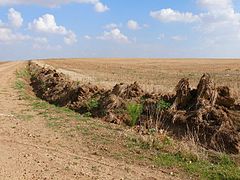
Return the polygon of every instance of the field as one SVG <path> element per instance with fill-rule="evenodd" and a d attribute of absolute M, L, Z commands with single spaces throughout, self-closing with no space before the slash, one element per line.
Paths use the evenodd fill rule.
<path fill-rule="evenodd" d="M 4 63 L 0 64 L 0 78 L 1 82 L 0 91 L 0 119 L 1 123 L 0 136 L 0 164 L 0 177 L 7 179 L 107 179 L 139 179 L 143 180 L 154 179 L 240 179 L 240 157 L 239 153 L 240 131 L 240 107 L 238 103 L 240 90 L 240 61 L 236 60 L 172 59 L 77 59 L 54 60 L 37 60 L 30 63 L 26 61 Z M 200 86 L 197 90 L 188 88 L 188 84 L 185 79 L 177 89 L 187 94 L 186 99 L 180 95 L 180 101 L 177 100 L 179 94 L 175 96 L 167 96 L 156 93 L 146 93 L 151 91 L 176 94 L 174 90 L 179 80 L 184 77 L 189 79 L 192 87 L 196 87 L 201 78 Z M 210 73 L 218 87 L 224 85 L 230 87 L 234 98 L 228 94 L 228 88 L 220 88 L 216 90 L 214 85 L 208 81 L 208 75 L 201 79 L 202 73 Z M 117 86 L 115 91 L 108 91 L 117 83 L 132 83 L 136 80 L 143 89 L 134 84 L 127 86 Z M 179 136 L 174 130 L 184 130 L 186 126 L 194 129 L 183 136 Z M 197 127 L 201 127 L 199 134 L 192 134 Z M 198 97 L 202 97 L 203 101 L 199 101 Z M 180 116 L 175 119 L 175 114 Z"/>
<path fill-rule="evenodd" d="M 57 68 L 64 69 L 63 72 L 72 76 L 75 80 L 79 80 L 81 82 L 90 82 L 104 87 L 112 88 L 117 83 L 132 83 L 135 81 L 139 82 L 142 88 L 148 91 L 173 92 L 176 85 L 180 79 L 185 77 L 189 79 L 191 86 L 195 87 L 204 73 L 210 73 L 210 74 L 218 86 L 224 85 L 230 87 L 234 96 L 238 97 L 240 93 L 240 60 L 226 59 L 227 60 L 211 59 L 186 59 L 188 60 L 180 59 L 66 59 L 64 60 L 47 60 L 42 62 L 53 66 Z"/>

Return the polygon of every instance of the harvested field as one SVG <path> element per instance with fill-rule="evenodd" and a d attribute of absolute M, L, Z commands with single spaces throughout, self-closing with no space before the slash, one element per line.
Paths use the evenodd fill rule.
<path fill-rule="evenodd" d="M 116 84 L 122 82 L 130 84 L 136 81 L 140 84 L 143 89 L 149 91 L 174 92 L 175 86 L 181 78 L 189 78 L 191 86 L 196 87 L 199 81 L 199 78 L 205 73 L 209 73 L 216 84 L 220 86 L 229 86 L 234 96 L 237 97 L 240 95 L 240 60 L 226 59 L 227 60 L 209 59 L 186 59 L 188 60 L 180 59 L 68 59 L 62 60 L 52 60 L 40 61 L 53 66 L 56 68 L 63 70 L 64 73 L 69 75 L 76 80 L 86 83 L 89 82 L 110 88 Z"/>
<path fill-rule="evenodd" d="M 91 116 L 102 118 L 109 122 L 118 123 L 124 122 L 126 124 L 133 126 L 138 125 L 143 132 L 142 126 L 148 130 L 154 129 L 157 132 L 162 129 L 168 130 L 178 137 L 183 137 L 193 135 L 202 146 L 219 151 L 223 151 L 236 154 L 240 152 L 239 115 L 240 106 L 235 98 L 231 96 L 230 90 L 228 86 L 216 86 L 214 82 L 209 74 L 205 74 L 201 77 L 196 89 L 190 87 L 189 79 L 185 78 L 181 79 L 175 88 L 176 94 L 163 94 L 149 93 L 141 88 L 138 83 L 128 84 L 116 84 L 113 88 L 107 89 L 101 88 L 95 85 L 81 82 L 79 83 L 68 78 L 62 73 L 57 72 L 53 67 L 43 67 L 31 62 L 29 67 L 32 75 L 31 83 L 37 96 L 49 102 L 57 105 L 64 106 L 83 114 L 90 113 Z"/>

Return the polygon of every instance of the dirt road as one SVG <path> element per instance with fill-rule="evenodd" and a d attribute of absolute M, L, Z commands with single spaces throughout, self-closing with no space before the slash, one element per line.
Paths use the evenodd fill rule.
<path fill-rule="evenodd" d="M 149 167 L 137 165 L 129 165 L 119 160 L 120 161 L 110 158 L 104 158 L 90 154 L 88 148 L 83 145 L 84 138 L 73 139 L 70 141 L 60 133 L 46 127 L 45 120 L 37 115 L 37 113 L 30 109 L 27 101 L 19 99 L 18 92 L 14 89 L 15 73 L 17 69 L 22 67 L 27 63 L 21 62 L 12 62 L 8 63 L 0 64 L 0 151 L 0 180 L 11 179 L 11 180 L 18 179 L 85 179 L 151 179 L 171 179 L 171 176 L 160 171 Z M 33 119 L 31 121 L 19 119 L 17 115 L 24 115 L 25 113 L 33 115 Z"/>

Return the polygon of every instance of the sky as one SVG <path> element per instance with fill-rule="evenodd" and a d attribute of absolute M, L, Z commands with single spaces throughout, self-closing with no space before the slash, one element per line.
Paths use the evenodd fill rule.
<path fill-rule="evenodd" d="M 0 60 L 18 60 L 52 58 L 110 58 L 114 57 L 121 58 L 240 58 L 240 0 L 121 0 L 23 0 L 0 0 Z"/>

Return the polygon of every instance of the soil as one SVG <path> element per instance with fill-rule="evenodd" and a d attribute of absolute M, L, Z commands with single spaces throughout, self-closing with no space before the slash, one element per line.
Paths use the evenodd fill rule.
<path fill-rule="evenodd" d="M 32 74 L 31 83 L 37 96 L 51 103 L 61 106 L 66 106 L 82 114 L 89 113 L 94 117 L 99 117 L 104 119 L 109 122 L 131 124 L 131 119 L 128 115 L 127 108 L 131 103 L 143 105 L 141 115 L 136 125 L 140 125 L 147 129 L 154 129 L 158 132 L 163 127 L 178 137 L 194 136 L 197 142 L 206 148 L 228 153 L 238 154 L 240 151 L 240 136 L 239 127 L 236 126 L 236 119 L 231 116 L 231 111 L 240 114 L 238 109 L 239 105 L 230 93 L 230 89 L 226 86 L 217 87 L 209 74 L 205 74 L 201 77 L 196 89 L 190 87 L 189 79 L 184 78 L 180 80 L 175 89 L 177 94 L 160 94 L 144 92 L 138 83 L 128 84 L 121 83 L 116 85 L 111 89 L 103 89 L 95 85 L 89 84 L 82 84 L 72 80 L 62 73 L 58 72 L 52 67 L 44 67 L 32 62 L 28 65 Z"/>
<path fill-rule="evenodd" d="M 0 65 L 0 80 L 1 84 L 0 89 L 0 120 L 1 124 L 0 129 L 0 179 L 8 180 L 21 179 L 85 179 L 143 179 L 176 179 L 176 177 L 173 178 L 169 175 L 162 172 L 157 169 L 153 169 L 147 166 L 135 164 L 127 164 L 123 161 L 106 157 L 102 158 L 89 153 L 89 148 L 83 145 L 84 137 L 68 139 L 60 133 L 51 129 L 46 127 L 45 120 L 29 107 L 29 105 L 26 101 L 19 98 L 17 90 L 13 88 L 16 77 L 15 73 L 17 69 L 24 67 L 27 64 L 24 62 L 11 62 Z M 25 121 L 18 118 L 17 114 L 23 115 L 24 113 L 31 114 L 34 118 L 30 121 Z M 99 169 L 98 173 L 95 172 L 92 167 L 96 167 Z"/>

